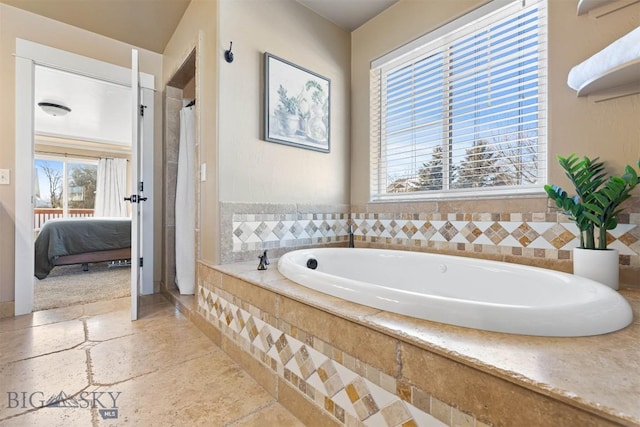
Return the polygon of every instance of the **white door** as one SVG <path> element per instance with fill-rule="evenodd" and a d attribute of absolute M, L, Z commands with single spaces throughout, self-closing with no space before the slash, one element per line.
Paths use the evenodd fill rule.
<path fill-rule="evenodd" d="M 154 166 L 154 99 L 155 95 L 154 91 L 143 84 L 143 80 L 140 80 L 140 119 L 139 130 L 140 140 L 138 164 L 139 168 L 139 177 L 141 181 L 139 192 L 143 197 L 148 197 L 153 194 L 154 188 L 153 172 Z M 153 279 L 154 267 L 154 232 L 153 201 L 150 199 L 139 207 L 140 211 L 140 219 L 139 228 L 142 241 L 140 252 L 142 260 L 140 264 L 142 269 L 140 277 L 141 282 L 139 290 L 142 295 L 154 294 L 154 283 Z M 145 75 L 140 73 L 141 79 Z"/>
<path fill-rule="evenodd" d="M 144 205 L 148 198 L 144 195 L 145 189 L 151 194 L 150 188 L 146 188 L 143 179 L 143 172 L 144 166 L 150 166 L 143 156 L 142 133 L 146 130 L 145 140 L 149 141 L 149 120 L 144 121 L 145 113 L 142 103 L 142 89 L 140 85 L 138 51 L 133 48 L 132 53 L 131 82 L 132 114 L 132 145 L 131 168 L 131 195 L 125 199 L 131 203 L 131 293 L 131 320 L 137 320 L 139 303 L 141 294 L 152 292 L 152 275 L 143 273 L 152 272 L 152 263 L 145 266 L 143 254 L 149 254 L 151 248 L 151 256 L 147 255 L 149 262 L 152 257 L 152 247 L 143 247 L 142 231 L 149 228 L 144 225 L 145 220 L 149 220 L 148 216 L 144 215 L 145 211 Z M 151 288 L 151 292 L 149 292 L 149 284 Z"/>
<path fill-rule="evenodd" d="M 152 170 L 153 166 L 153 90 L 141 86 L 139 70 L 138 51 L 133 48 L 131 73 L 132 119 L 131 190 L 132 194 L 124 199 L 131 203 L 132 232 L 131 241 L 131 319 L 137 321 L 140 295 L 153 293 L 153 216 L 150 202 L 145 194 L 152 194 L 153 190 Z"/>
<path fill-rule="evenodd" d="M 132 53 L 131 76 L 132 118 L 132 136 L 131 175 L 131 196 L 127 198 L 131 203 L 131 302 L 131 320 L 137 320 L 138 316 L 138 307 L 140 292 L 140 226 L 140 204 L 138 198 L 139 173 L 140 145 L 140 94 L 138 69 L 139 65 L 138 56 L 138 51 L 133 48 Z"/>

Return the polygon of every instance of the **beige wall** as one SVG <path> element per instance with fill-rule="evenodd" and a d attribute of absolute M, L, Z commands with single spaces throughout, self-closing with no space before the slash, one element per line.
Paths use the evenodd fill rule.
<path fill-rule="evenodd" d="M 613 41 L 635 28 L 640 23 L 640 2 L 598 19 L 576 15 L 576 1 L 562 0 L 549 0 L 549 18 L 548 135 L 549 181 L 562 186 L 569 185 L 555 159 L 558 154 L 565 155 L 575 152 L 581 155 L 599 156 L 606 161 L 611 171 L 621 172 L 623 165 L 636 162 L 640 155 L 640 94 L 596 104 L 586 98 L 579 98 L 566 84 L 567 75 L 571 67 L 586 59 Z M 352 141 L 351 202 L 356 205 L 367 203 L 369 196 L 369 109 L 369 62 L 486 2 L 482 0 L 401 0 L 400 2 L 352 33 Z M 496 213 L 503 202 L 496 202 Z"/>
<path fill-rule="evenodd" d="M 2 4 L 0 4 L 0 168 L 10 169 L 13 177 L 17 167 L 31 167 L 31 165 L 15 165 L 15 111 L 15 63 L 14 58 L 16 38 L 20 38 L 125 67 L 130 67 L 131 50 L 132 46 L 99 35 Z M 14 240 L 15 206 L 14 181 L 8 186 L 0 186 L 0 301 L 12 301 L 14 297 Z M 162 56 L 156 53 L 140 49 L 140 71 L 155 75 L 158 83 L 160 81 Z M 155 147 L 161 148 L 161 99 L 158 95 L 155 101 Z M 161 200 L 154 195 L 156 212 L 158 212 Z M 153 276 L 159 276 L 160 266 L 157 262 Z M 160 171 L 159 167 L 153 173 L 159 178 Z M 156 186 L 156 191 L 160 194 L 161 187 Z M 160 230 L 160 225 L 158 220 L 156 229 Z M 25 253 L 16 256 L 27 256 Z"/>
<path fill-rule="evenodd" d="M 596 103 L 586 98 L 577 98 L 575 92 L 567 86 L 566 82 L 568 73 L 573 67 L 640 25 L 640 2 L 597 19 L 576 15 L 574 2 L 559 0 L 550 0 L 549 25 L 549 151 L 550 167 L 549 181 L 561 185 L 569 185 L 556 161 L 556 156 L 575 152 L 581 155 L 598 156 L 606 162 L 610 171 L 620 174 L 625 164 L 636 164 L 640 156 L 640 95 L 629 96 L 615 100 Z"/>
<path fill-rule="evenodd" d="M 219 259 L 218 192 L 218 178 L 217 105 L 218 62 L 222 51 L 218 43 L 218 2 L 207 0 L 192 0 L 163 53 L 162 90 L 180 68 L 194 48 L 196 49 L 196 74 L 195 78 L 196 114 L 196 143 L 199 148 L 199 163 L 207 163 L 207 181 L 198 183 L 200 196 L 198 209 L 202 214 L 198 239 L 201 243 L 200 258 L 214 263 Z"/>
<path fill-rule="evenodd" d="M 220 59 L 220 129 L 219 133 L 220 155 L 220 202 L 344 204 L 349 202 L 349 174 L 350 142 L 349 138 L 350 78 L 350 34 L 292 0 L 220 0 L 220 33 L 219 56 L 233 42 L 234 62 L 230 64 Z M 331 79 L 331 132 L 330 153 L 324 153 L 263 141 L 263 55 L 268 52 Z"/>

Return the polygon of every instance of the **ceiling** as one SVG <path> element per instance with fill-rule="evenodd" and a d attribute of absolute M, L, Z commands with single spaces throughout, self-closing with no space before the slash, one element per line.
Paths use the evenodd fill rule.
<path fill-rule="evenodd" d="M 80 28 L 142 48 L 162 54 L 191 0 L 0 0 L 0 2 Z"/>
<path fill-rule="evenodd" d="M 400 0 L 296 0 L 316 13 L 334 23 L 344 29 L 351 32 L 372 18 L 388 8 Z"/>
<path fill-rule="evenodd" d="M 0 0 L 0 2 L 80 28 L 142 48 L 159 53 L 163 52 L 191 0 Z M 352 31 L 400 0 L 295 0 L 347 31 Z"/>
<path fill-rule="evenodd" d="M 74 144 L 82 144 L 87 141 L 112 144 L 131 147 L 131 89 L 127 87 L 87 77 L 41 66 L 35 66 L 34 105 L 34 128 L 37 136 L 60 138 L 77 141 Z M 41 102 L 58 104 L 70 108 L 71 112 L 62 116 L 54 116 L 46 113 L 36 105 Z"/>

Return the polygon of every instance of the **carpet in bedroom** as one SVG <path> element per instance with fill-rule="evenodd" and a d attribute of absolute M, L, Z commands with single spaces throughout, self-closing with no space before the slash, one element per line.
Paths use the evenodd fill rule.
<path fill-rule="evenodd" d="M 130 276 L 131 272 L 129 267 L 120 267 L 108 268 L 108 263 L 89 264 L 89 271 L 82 271 L 82 265 L 61 266 L 55 267 L 45 279 L 39 280 L 34 278 L 34 311 L 42 310 L 92 302 L 96 301 L 114 299 L 130 295 Z"/>

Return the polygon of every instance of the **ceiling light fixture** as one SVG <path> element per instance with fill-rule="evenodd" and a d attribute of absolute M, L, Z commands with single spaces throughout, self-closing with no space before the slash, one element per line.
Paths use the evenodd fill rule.
<path fill-rule="evenodd" d="M 63 116 L 72 111 L 69 107 L 55 103 L 47 102 L 39 102 L 38 105 L 43 111 L 50 115 L 55 116 Z"/>

